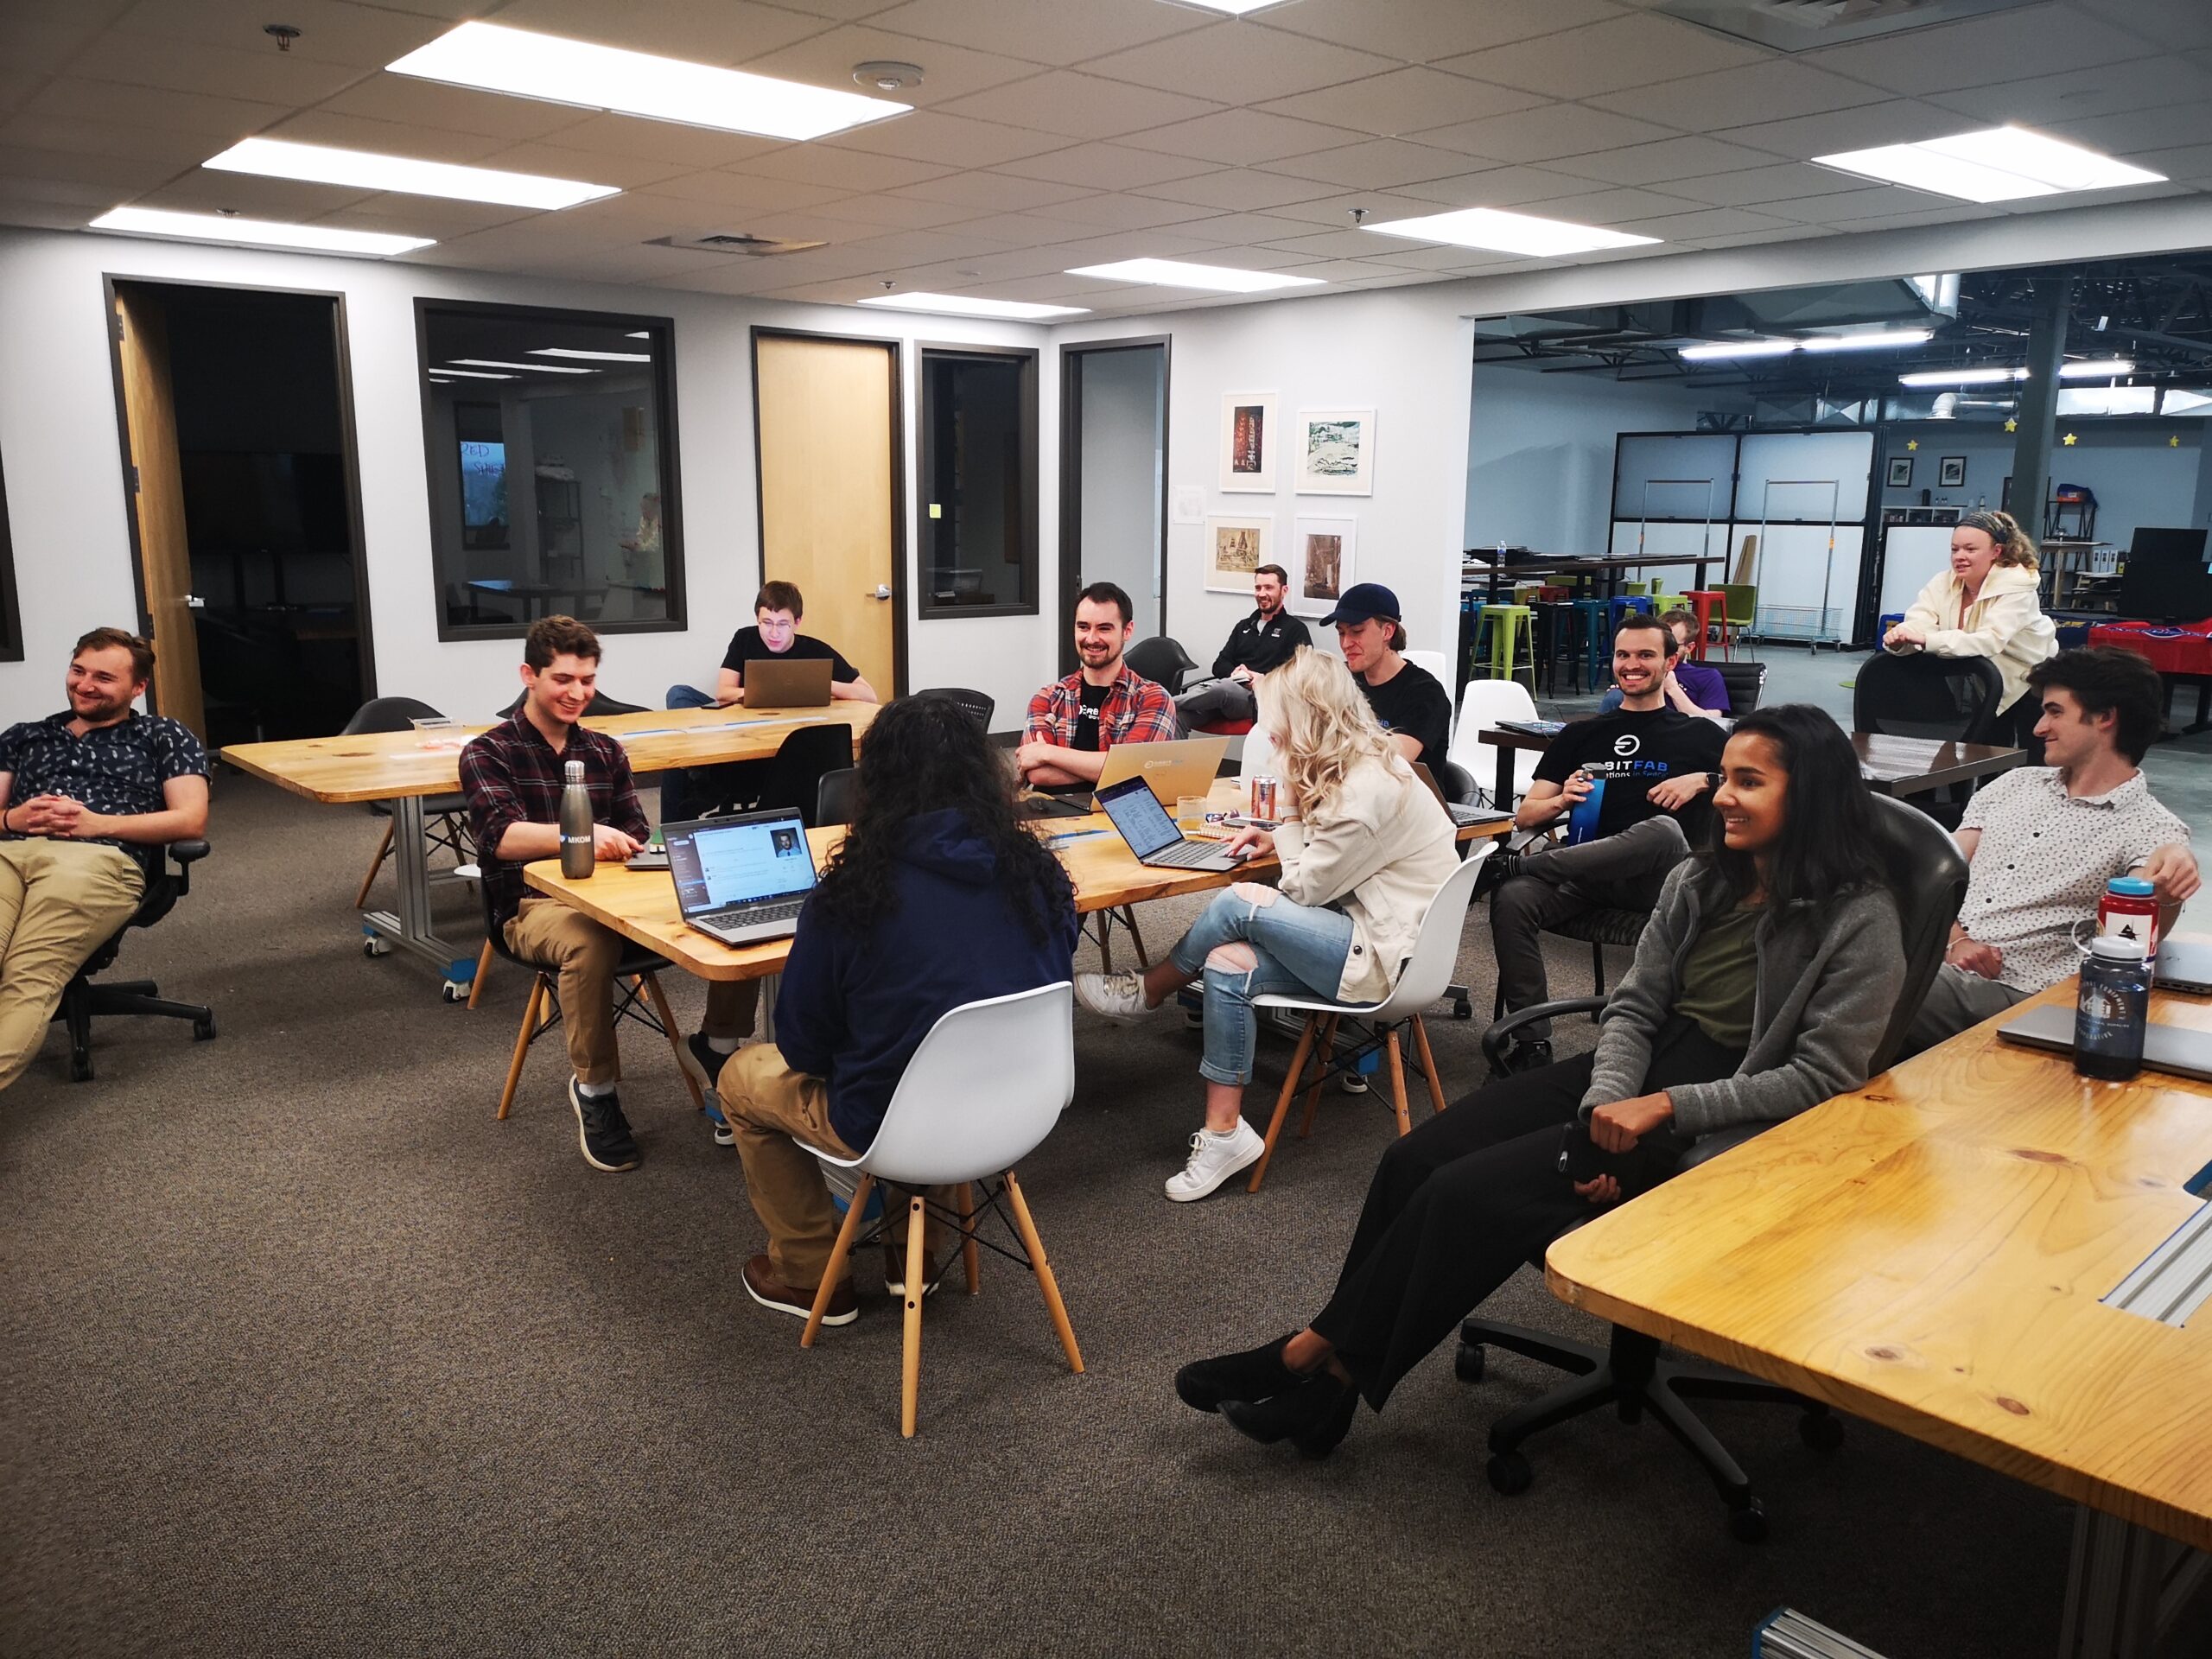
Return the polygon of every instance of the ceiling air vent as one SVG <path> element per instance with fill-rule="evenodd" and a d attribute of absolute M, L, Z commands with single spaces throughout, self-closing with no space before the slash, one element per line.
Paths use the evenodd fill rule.
<path fill-rule="evenodd" d="M 1659 0 L 1651 9 L 1730 36 L 1788 53 L 1832 46 L 2044 3 L 2045 0 Z"/>
<path fill-rule="evenodd" d="M 649 245 L 715 253 L 766 257 L 807 251 L 827 245 L 824 241 L 777 238 L 745 233 L 711 233 L 699 236 L 669 236 L 652 239 Z"/>

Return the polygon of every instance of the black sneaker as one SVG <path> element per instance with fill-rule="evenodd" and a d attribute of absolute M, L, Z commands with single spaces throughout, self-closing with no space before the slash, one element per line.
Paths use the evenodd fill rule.
<path fill-rule="evenodd" d="M 1503 1066 L 1507 1075 L 1520 1075 L 1553 1064 L 1553 1048 L 1548 1039 L 1520 1039 L 1514 1043 L 1504 1059 Z"/>
<path fill-rule="evenodd" d="M 581 1148 L 586 1161 L 598 1170 L 613 1173 L 638 1167 L 641 1156 L 615 1093 L 586 1096 L 573 1075 L 567 1091 L 579 1123 Z"/>
<path fill-rule="evenodd" d="M 1501 849 L 1488 856 L 1478 874 L 1471 899 L 1478 901 L 1518 874 L 1524 855 Z"/>

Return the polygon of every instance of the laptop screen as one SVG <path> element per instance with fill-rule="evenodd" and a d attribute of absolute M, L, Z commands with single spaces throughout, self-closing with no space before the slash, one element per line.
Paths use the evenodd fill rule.
<path fill-rule="evenodd" d="M 1116 829 L 1139 858 L 1152 855 L 1182 839 L 1174 822 L 1141 775 L 1100 791 L 1097 799 Z"/>
<path fill-rule="evenodd" d="M 798 898 L 815 887 L 816 871 L 801 817 L 796 812 L 751 814 L 722 822 L 706 822 L 667 834 L 666 842 L 680 910 L 687 918 L 743 905 Z"/>

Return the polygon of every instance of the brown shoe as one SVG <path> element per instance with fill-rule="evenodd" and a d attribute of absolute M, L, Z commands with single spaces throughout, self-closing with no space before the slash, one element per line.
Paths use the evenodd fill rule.
<path fill-rule="evenodd" d="M 762 1306 L 804 1319 L 810 1318 L 817 1291 L 790 1287 L 775 1279 L 766 1254 L 754 1255 L 745 1266 L 741 1277 L 747 1293 Z M 849 1278 L 834 1289 L 822 1322 L 826 1325 L 842 1325 L 853 1322 L 857 1316 L 859 1302 Z"/>

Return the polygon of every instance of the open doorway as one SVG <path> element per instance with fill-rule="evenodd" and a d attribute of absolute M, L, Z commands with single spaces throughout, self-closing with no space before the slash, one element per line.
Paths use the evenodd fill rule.
<path fill-rule="evenodd" d="M 1114 581 L 1132 597 L 1136 639 L 1165 632 L 1166 456 L 1167 439 L 1168 340 L 1157 337 L 1062 347 L 1062 414 L 1061 608 L 1065 613 L 1076 592 L 1094 582 Z M 1064 674 L 1077 667 L 1070 627 L 1057 628 Z"/>
<path fill-rule="evenodd" d="M 142 627 L 157 648 L 154 708 L 189 725 L 209 744 L 334 734 L 375 690 L 356 467 L 340 297 L 334 296 L 113 279 L 108 283 L 119 413 Z"/>

